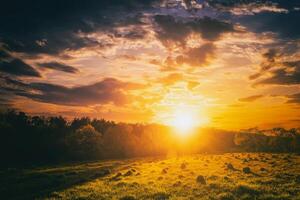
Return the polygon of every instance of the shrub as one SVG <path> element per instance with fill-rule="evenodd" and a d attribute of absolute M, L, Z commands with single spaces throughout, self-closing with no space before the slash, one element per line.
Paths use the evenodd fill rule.
<path fill-rule="evenodd" d="M 206 183 L 206 182 L 205 178 L 201 175 L 199 175 L 198 177 L 197 175 L 196 181 L 201 184 L 205 185 Z"/>
<path fill-rule="evenodd" d="M 251 169 L 248 167 L 244 167 L 243 170 L 243 172 L 247 174 L 251 173 Z"/>

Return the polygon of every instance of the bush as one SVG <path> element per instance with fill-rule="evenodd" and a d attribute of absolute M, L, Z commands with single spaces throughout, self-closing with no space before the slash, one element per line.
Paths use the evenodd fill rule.
<path fill-rule="evenodd" d="M 201 184 L 205 185 L 206 183 L 206 182 L 205 178 L 201 175 L 199 175 L 198 177 L 197 175 L 196 181 Z"/>
<path fill-rule="evenodd" d="M 243 172 L 247 174 L 251 173 L 251 169 L 248 167 L 244 167 L 243 170 Z"/>

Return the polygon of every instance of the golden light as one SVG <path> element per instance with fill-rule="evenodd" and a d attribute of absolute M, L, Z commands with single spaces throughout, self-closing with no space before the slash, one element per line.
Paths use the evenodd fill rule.
<path fill-rule="evenodd" d="M 204 124 L 208 122 L 207 118 L 204 117 L 200 115 L 199 111 L 187 107 L 183 107 L 185 108 L 178 109 L 174 111 L 173 112 L 165 122 L 169 126 L 173 127 L 174 131 L 177 135 L 186 137 L 187 136 L 191 135 L 194 131 L 194 130 Z"/>
<path fill-rule="evenodd" d="M 174 134 L 181 137 L 185 137 L 185 140 L 189 136 L 195 133 L 197 128 L 209 123 L 209 118 L 206 112 L 208 99 L 204 98 L 201 94 L 196 94 L 192 91 L 188 89 L 186 83 L 179 83 L 169 88 L 163 99 L 158 103 L 154 109 L 155 115 L 153 119 L 154 122 L 164 124 L 171 127 Z"/>
<path fill-rule="evenodd" d="M 177 132 L 181 135 L 186 135 L 191 133 L 193 129 L 197 126 L 197 121 L 195 116 L 194 113 L 183 111 L 179 111 L 174 114 L 173 119 L 171 119 L 170 124 L 175 130 Z"/>

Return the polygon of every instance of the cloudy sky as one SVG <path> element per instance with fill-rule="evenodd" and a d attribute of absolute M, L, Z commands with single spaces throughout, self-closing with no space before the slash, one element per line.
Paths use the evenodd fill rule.
<path fill-rule="evenodd" d="M 197 120 L 204 125 L 228 129 L 237 129 L 253 127 L 299 127 L 300 121 L 300 2 L 296 0 L 257 0 L 253 1 L 247 0 L 234 1 L 226 0 L 101 0 L 80 1 L 74 0 L 48 0 L 40 1 L 34 0 L 22 1 L 11 0 L 1 2 L 0 23 L 0 109 L 13 108 L 38 115 L 61 115 L 67 117 L 87 116 L 127 122 L 152 122 L 165 123 L 175 114 L 182 110 L 197 115 Z"/>

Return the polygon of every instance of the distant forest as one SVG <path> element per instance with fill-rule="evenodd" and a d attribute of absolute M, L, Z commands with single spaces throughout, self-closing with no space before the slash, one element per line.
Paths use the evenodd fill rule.
<path fill-rule="evenodd" d="M 275 128 L 268 130 L 251 129 L 235 132 L 205 128 L 198 129 L 194 135 L 187 139 L 183 139 L 172 133 L 172 129 L 166 126 L 154 124 L 138 124 L 116 123 L 112 121 L 107 121 L 103 119 L 77 118 L 69 121 L 60 116 L 54 117 L 34 116 L 30 116 L 22 112 L 17 112 L 13 110 L 0 112 L 0 130 L 1 138 L 0 143 L 1 165 L 26 165 L 45 164 L 72 161 L 81 161 L 99 159 L 129 158 L 133 157 L 191 153 L 204 153 L 239 152 L 243 151 L 256 152 L 295 152 L 300 153 L 300 128 L 287 130 L 283 128 Z"/>

